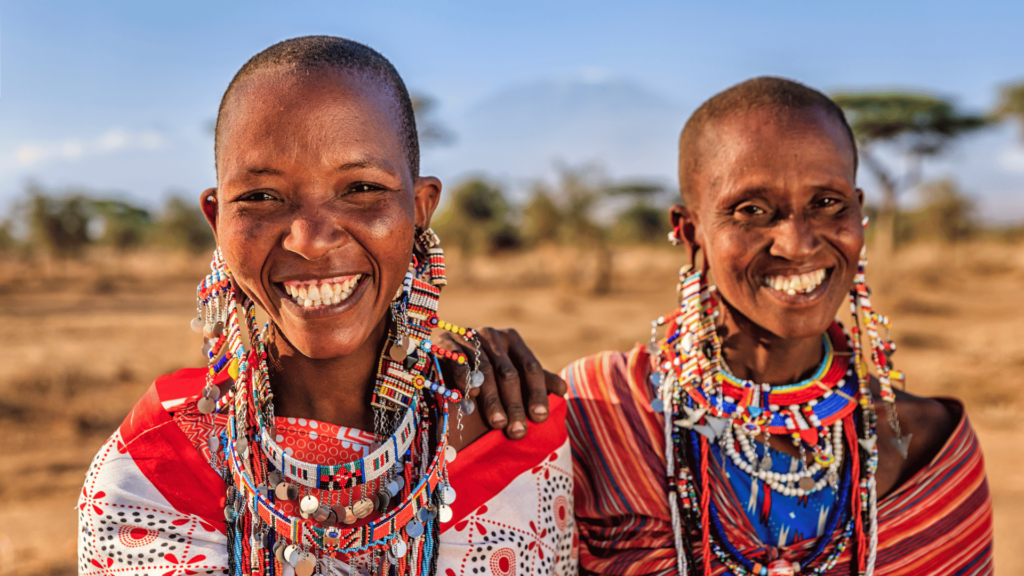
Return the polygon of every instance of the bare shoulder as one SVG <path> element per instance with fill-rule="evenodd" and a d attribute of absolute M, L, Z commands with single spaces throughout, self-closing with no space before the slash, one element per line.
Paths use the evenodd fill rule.
<path fill-rule="evenodd" d="M 896 410 L 898 417 L 900 432 L 904 437 L 910 435 L 907 457 L 903 458 L 895 444 L 896 436 L 889 422 L 885 404 L 877 395 L 878 383 L 872 378 L 872 387 L 876 393 L 875 408 L 878 419 L 877 427 L 879 455 L 878 484 L 880 496 L 886 494 L 897 488 L 927 466 L 932 463 L 956 429 L 961 417 L 941 401 L 918 396 L 902 391 L 896 390 Z"/>

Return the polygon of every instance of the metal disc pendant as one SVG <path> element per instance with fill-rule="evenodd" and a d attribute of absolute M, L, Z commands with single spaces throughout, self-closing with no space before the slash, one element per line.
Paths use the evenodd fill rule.
<path fill-rule="evenodd" d="M 424 525 L 419 521 L 415 519 L 406 525 L 406 531 L 407 535 L 411 538 L 416 538 L 420 536 L 424 533 Z"/>
<path fill-rule="evenodd" d="M 197 333 L 202 333 L 205 322 L 201 317 L 197 316 L 192 319 L 190 323 L 190 327 L 193 331 Z"/>
<path fill-rule="evenodd" d="M 339 516 L 342 522 L 347 525 L 350 525 L 354 523 L 358 520 L 353 511 L 351 506 L 340 508 Z"/>
<path fill-rule="evenodd" d="M 759 466 L 762 471 L 767 471 L 771 470 L 773 463 L 772 459 L 770 455 L 766 453 L 764 457 L 761 461 Z"/>
<path fill-rule="evenodd" d="M 401 558 L 405 556 L 408 550 L 406 543 L 400 538 L 396 538 L 392 543 L 391 550 L 392 554 L 397 558 Z"/>
<path fill-rule="evenodd" d="M 283 481 L 284 479 L 283 475 L 277 470 L 271 470 L 268 474 L 267 478 L 269 478 L 267 482 L 269 486 L 275 487 Z"/>
<path fill-rule="evenodd" d="M 449 444 L 445 449 L 445 456 L 446 462 L 450 463 L 454 462 L 457 456 L 457 452 L 455 448 Z"/>
<path fill-rule="evenodd" d="M 654 398 L 651 403 L 652 410 L 656 413 L 660 413 L 664 412 L 664 402 L 659 398 Z"/>
<path fill-rule="evenodd" d="M 285 561 L 294 568 L 300 558 L 300 553 L 297 545 L 292 544 L 285 547 L 283 554 Z"/>
<path fill-rule="evenodd" d="M 463 413 L 467 415 L 470 415 L 474 413 L 476 408 L 476 405 L 473 399 L 468 397 L 464 397 L 460 402 L 460 407 Z"/>
<path fill-rule="evenodd" d="M 374 510 L 374 503 L 369 499 L 364 497 L 351 506 L 352 511 L 356 518 L 361 519 L 366 517 Z"/>
<path fill-rule="evenodd" d="M 303 497 L 299 503 L 299 509 L 300 513 L 304 519 L 308 519 L 319 508 L 320 504 L 319 500 L 314 495 L 308 495 Z"/>
<path fill-rule="evenodd" d="M 419 510 L 418 515 L 419 519 L 424 523 L 429 522 L 436 517 L 436 513 L 429 507 L 424 507 Z"/>
<path fill-rule="evenodd" d="M 411 354 L 414 349 L 415 349 L 415 345 L 412 340 L 409 336 L 405 336 L 401 339 L 400 344 L 402 348 L 407 354 Z"/>
<path fill-rule="evenodd" d="M 284 556 L 284 552 L 286 545 L 283 540 L 277 540 L 274 545 L 273 549 L 274 555 L 281 564 L 285 564 L 286 560 Z"/>
<path fill-rule="evenodd" d="M 816 483 L 813 478 L 809 477 L 804 477 L 799 480 L 798 484 L 800 488 L 806 492 L 813 490 L 816 485 Z"/>
<path fill-rule="evenodd" d="M 331 516 L 333 512 L 331 508 L 325 504 L 319 503 L 318 507 L 311 515 L 314 520 L 322 524 L 326 523 Z"/>
<path fill-rule="evenodd" d="M 441 500 L 446 505 L 450 505 L 455 502 L 457 494 L 455 490 L 450 485 L 446 485 L 442 491 Z"/>
<path fill-rule="evenodd" d="M 474 370 L 471 374 L 470 381 L 471 387 L 478 388 L 484 384 L 485 378 L 482 372 L 478 370 Z"/>
<path fill-rule="evenodd" d="M 315 556 L 308 552 L 304 552 L 295 566 L 294 572 L 296 576 L 313 576 L 317 564 Z"/>
<path fill-rule="evenodd" d="M 201 398 L 197 403 L 197 407 L 202 414 L 207 415 L 213 413 L 216 408 L 216 401 L 209 398 Z"/>
<path fill-rule="evenodd" d="M 443 505 L 438 508 L 438 516 L 441 523 L 446 523 L 452 520 L 453 514 L 451 508 L 445 505 Z"/>
<path fill-rule="evenodd" d="M 407 356 L 407 353 L 399 345 L 392 343 L 389 352 L 390 357 L 394 360 L 398 362 L 403 362 Z"/>
<path fill-rule="evenodd" d="M 275 496 L 281 500 L 293 500 L 298 497 L 298 488 L 294 485 L 288 482 L 282 482 L 275 487 Z"/>

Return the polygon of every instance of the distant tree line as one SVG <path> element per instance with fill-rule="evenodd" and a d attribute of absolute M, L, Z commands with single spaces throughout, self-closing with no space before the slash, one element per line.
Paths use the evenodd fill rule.
<path fill-rule="evenodd" d="M 31 257 L 73 258 L 80 256 L 90 247 L 107 247 L 120 251 L 151 247 L 161 247 L 199 253 L 212 249 L 214 242 L 212 231 L 196 204 L 175 196 L 170 197 L 156 214 L 125 200 L 77 187 L 51 191 L 31 182 L 22 200 L 16 204 L 10 218 L 0 222 L 0 251 Z"/>

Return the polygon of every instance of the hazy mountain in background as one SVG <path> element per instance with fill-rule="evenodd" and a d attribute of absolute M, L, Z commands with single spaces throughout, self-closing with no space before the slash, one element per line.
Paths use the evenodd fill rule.
<path fill-rule="evenodd" d="M 590 162 L 600 162 L 613 178 L 635 177 L 662 180 L 669 184 L 675 182 L 676 142 L 689 111 L 635 83 L 623 80 L 580 80 L 548 80 L 511 86 L 481 101 L 449 122 L 457 138 L 452 146 L 425 151 L 424 171 L 440 174 L 452 184 L 451 178 L 472 172 L 481 172 L 498 177 L 514 185 L 553 175 L 556 160 L 575 165 Z"/>

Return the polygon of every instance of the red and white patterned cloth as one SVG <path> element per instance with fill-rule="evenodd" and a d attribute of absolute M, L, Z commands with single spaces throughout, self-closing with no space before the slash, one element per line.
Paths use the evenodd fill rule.
<path fill-rule="evenodd" d="M 211 428 L 224 426 L 224 417 L 204 416 L 195 411 L 195 402 L 204 382 L 205 369 L 186 369 L 158 379 L 98 453 L 89 469 L 79 502 L 79 575 L 137 575 L 161 576 L 227 573 L 227 552 L 223 509 L 226 486 L 209 464 L 210 452 L 206 444 Z M 545 424 L 531 426 L 527 440 L 509 442 L 499 431 L 491 431 L 461 451 L 448 467 L 450 481 L 459 496 L 452 506 L 453 520 L 441 525 L 438 573 L 445 576 L 539 574 L 575 575 L 577 562 L 576 536 L 572 498 L 572 465 L 565 424 L 566 401 L 551 396 L 551 415 Z M 276 428 L 281 446 L 302 460 L 326 463 L 354 459 L 368 453 L 373 434 L 305 419 L 277 418 Z M 335 573 L 358 573 L 358 562 L 333 562 Z M 287 566 L 281 574 L 289 576 L 292 570 Z"/>

